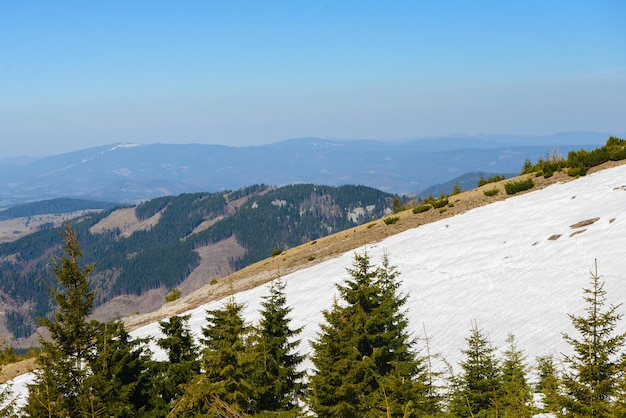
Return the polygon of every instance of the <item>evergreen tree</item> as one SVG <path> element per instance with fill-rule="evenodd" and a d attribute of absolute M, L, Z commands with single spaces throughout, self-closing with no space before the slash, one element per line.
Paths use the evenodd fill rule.
<path fill-rule="evenodd" d="M 360 356 L 354 340 L 354 332 L 348 320 L 349 311 L 344 307 L 339 305 L 338 301 L 334 299 L 332 309 L 322 312 L 326 322 L 320 325 L 321 332 L 316 341 L 312 342 L 313 352 L 312 361 L 316 368 L 316 372 L 310 379 L 311 392 L 309 400 L 313 411 L 320 417 L 356 417 L 365 412 L 361 398 L 366 392 L 366 383 L 360 366 L 370 359 L 364 359 Z M 365 367 L 373 368 L 373 364 L 369 364 Z"/>
<path fill-rule="evenodd" d="M 350 277 L 337 287 L 343 302 L 334 301 L 331 310 L 322 312 L 327 323 L 321 325 L 321 332 L 316 341 L 312 342 L 314 352 L 312 358 L 316 371 L 310 380 L 312 390 L 310 400 L 311 408 L 319 417 L 361 417 L 386 415 L 391 416 L 415 416 L 427 413 L 432 406 L 427 400 L 428 387 L 422 361 L 413 350 L 414 341 L 408 337 L 407 320 L 401 309 L 406 302 L 406 297 L 398 294 L 397 270 L 389 264 L 388 256 L 384 257 L 382 267 L 373 268 L 367 255 L 355 254 L 354 264 L 348 271 Z"/>
<path fill-rule="evenodd" d="M 207 326 L 202 328 L 202 340 L 201 367 L 203 372 L 190 383 L 185 386 L 185 393 L 172 411 L 172 416 L 228 416 L 239 416 L 254 412 L 256 392 L 253 380 L 255 372 L 254 356 L 250 342 L 250 328 L 245 322 L 242 316 L 244 305 L 238 303 L 231 297 L 222 308 L 207 311 Z"/>
<path fill-rule="evenodd" d="M 94 353 L 88 360 L 90 372 L 85 382 L 90 391 L 89 396 L 90 410 L 101 412 L 102 416 L 129 417 L 139 417 L 151 408 L 149 392 L 153 384 L 150 354 L 145 348 L 145 341 L 131 339 L 120 320 L 100 324 L 96 337 L 96 344 Z"/>
<path fill-rule="evenodd" d="M 612 399 L 618 392 L 618 379 L 624 368 L 622 352 L 626 338 L 626 333 L 617 334 L 615 330 L 622 315 L 617 313 L 618 306 L 610 306 L 605 311 L 606 292 L 603 288 L 604 284 L 598 275 L 596 262 L 595 270 L 591 275 L 591 287 L 583 290 L 586 304 L 585 315 L 569 315 L 573 325 L 580 337 L 574 338 L 565 333 L 563 336 L 573 350 L 573 354 L 565 356 L 565 362 L 569 367 L 564 375 L 563 382 L 566 392 L 564 404 L 568 416 L 581 417 L 603 417 L 611 415 Z"/>
<path fill-rule="evenodd" d="M 24 409 L 25 415 L 33 417 L 86 417 L 107 416 L 130 417 L 138 416 L 146 409 L 146 378 L 149 364 L 141 341 L 132 341 L 120 322 L 101 323 L 95 320 L 87 320 L 93 308 L 94 293 L 90 288 L 88 278 L 93 266 L 82 267 L 79 263 L 81 253 L 76 235 L 70 225 L 66 224 L 62 236 L 65 242 L 64 255 L 60 260 L 53 259 L 53 269 L 58 283 L 57 287 L 51 286 L 52 295 L 58 306 L 54 321 L 44 318 L 39 322 L 49 330 L 49 339 L 40 338 L 42 348 L 37 357 L 37 366 L 34 383 L 29 386 L 28 402 Z"/>
<path fill-rule="evenodd" d="M 536 367 L 538 376 L 538 382 L 536 386 L 536 390 L 543 395 L 542 403 L 543 407 L 540 409 L 544 412 L 555 413 L 559 410 L 560 401 L 559 397 L 560 379 L 552 356 L 543 356 L 537 358 L 537 363 Z"/>
<path fill-rule="evenodd" d="M 152 406 L 154 416 L 167 416 L 173 404 L 179 400 L 183 393 L 183 386 L 191 381 L 200 371 L 199 351 L 188 325 L 190 315 L 174 316 L 168 320 L 158 322 L 165 337 L 158 340 L 156 344 L 167 352 L 168 361 L 156 363 L 157 370 L 153 385 Z"/>
<path fill-rule="evenodd" d="M 87 321 L 88 315 L 92 312 L 94 293 L 89 286 L 88 277 L 93 266 L 81 267 L 79 263 L 81 252 L 76 235 L 69 224 L 66 224 L 62 236 L 65 243 L 64 256 L 59 260 L 53 259 L 53 270 L 60 287 L 50 286 L 51 293 L 58 306 L 54 321 L 44 317 L 39 322 L 49 330 L 50 340 L 41 338 L 42 349 L 37 358 L 38 368 L 35 372 L 35 383 L 29 386 L 29 397 L 26 412 L 29 416 L 70 416 L 75 417 L 98 412 L 90 408 L 91 391 L 85 386 L 85 380 L 88 374 L 87 367 L 87 358 L 94 349 L 96 331 L 98 326 L 97 320 Z"/>
<path fill-rule="evenodd" d="M 508 346 L 504 353 L 504 359 L 501 366 L 502 382 L 502 395 L 499 408 L 503 417 L 531 417 L 533 413 L 533 404 L 532 391 L 527 379 L 528 368 L 522 351 L 518 349 L 515 339 L 514 334 L 509 334 L 506 341 Z"/>
<path fill-rule="evenodd" d="M 261 319 L 256 332 L 256 350 L 258 363 L 256 384 L 258 392 L 256 409 L 260 411 L 289 411 L 298 412 L 298 398 L 303 395 L 303 380 L 305 373 L 296 369 L 303 360 L 304 356 L 293 352 L 299 344 L 300 340 L 291 340 L 301 332 L 302 328 L 292 330 L 289 326 L 290 320 L 288 316 L 292 309 L 286 306 L 285 283 L 279 279 L 271 283 L 269 296 L 263 297 Z"/>
<path fill-rule="evenodd" d="M 460 364 L 463 370 L 462 375 L 457 378 L 456 385 L 451 404 L 451 410 L 455 416 L 462 417 L 485 416 L 483 417 L 497 416 L 497 408 L 502 389 L 502 380 L 497 359 L 494 354 L 495 349 L 484 334 L 478 328 L 473 322 L 470 336 L 466 339 L 468 347 L 462 351 L 466 358 Z"/>

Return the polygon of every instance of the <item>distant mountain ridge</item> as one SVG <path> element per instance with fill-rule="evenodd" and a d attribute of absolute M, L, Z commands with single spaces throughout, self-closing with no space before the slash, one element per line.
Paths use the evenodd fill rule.
<path fill-rule="evenodd" d="M 544 136 L 502 135 L 459 135 L 401 141 L 337 140 L 314 138 L 293 139 L 266 145 L 241 147 L 192 144 L 182 145 L 160 144 L 142 145 L 121 143 L 80 150 L 36 160 L 21 159 L 18 163 L 0 165 L 0 208 L 37 200 L 67 197 L 106 201 L 134 203 L 156 197 L 184 193 L 234 190 L 254 184 L 266 184 L 276 186 L 299 183 L 311 183 L 335 186 L 351 184 L 373 187 L 389 193 L 416 194 L 434 184 L 449 181 L 465 173 L 480 171 L 499 173 L 519 172 L 525 159 L 536 160 L 547 155 L 555 148 L 565 156 L 569 150 L 595 147 L 605 142 L 609 134 L 597 132 L 570 132 Z"/>
<path fill-rule="evenodd" d="M 62 214 L 88 210 L 107 210 L 119 205 L 113 203 L 87 200 L 81 199 L 58 198 L 53 199 L 23 204 L 19 205 L 0 211 L 0 221 L 22 217 L 26 217 L 47 214 Z"/>

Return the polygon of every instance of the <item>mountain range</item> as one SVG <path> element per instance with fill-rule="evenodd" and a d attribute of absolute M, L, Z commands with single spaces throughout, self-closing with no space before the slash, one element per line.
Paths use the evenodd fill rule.
<path fill-rule="evenodd" d="M 157 144 L 145 145 L 121 143 L 80 150 L 39 159 L 25 158 L 0 160 L 0 208 L 31 201 L 67 197 L 124 203 L 135 203 L 156 197 L 186 193 L 234 190 L 254 184 L 277 186 L 300 183 L 309 183 L 336 186 L 351 184 L 369 186 L 393 194 L 416 195 L 433 185 L 450 181 L 468 172 L 518 173 L 526 158 L 534 161 L 548 155 L 554 150 L 564 155 L 571 150 L 594 148 L 605 141 L 609 134 L 597 132 L 566 132 L 546 136 L 514 135 L 455 135 L 438 138 L 423 138 L 403 141 L 337 140 L 314 138 L 293 139 L 266 145 L 241 147 L 192 144 L 185 145 Z"/>

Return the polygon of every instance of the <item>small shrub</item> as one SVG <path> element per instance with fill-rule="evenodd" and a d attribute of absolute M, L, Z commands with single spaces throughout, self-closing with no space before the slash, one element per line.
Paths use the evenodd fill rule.
<path fill-rule="evenodd" d="M 386 225 L 388 225 L 396 223 L 400 218 L 396 216 L 392 217 L 388 217 L 383 220 Z"/>
<path fill-rule="evenodd" d="M 504 186 L 507 194 L 511 195 L 523 191 L 528 190 L 534 187 L 534 182 L 531 177 L 527 179 L 507 182 Z"/>
<path fill-rule="evenodd" d="M 272 254 L 272 257 L 275 257 L 281 254 L 282 253 L 282 249 L 278 248 L 277 248 L 273 250 L 271 254 Z"/>
<path fill-rule="evenodd" d="M 576 177 L 585 176 L 587 172 L 587 167 L 580 166 L 578 167 L 574 167 L 568 168 L 567 173 L 568 175 L 572 177 Z"/>
<path fill-rule="evenodd" d="M 435 208 L 442 208 L 447 205 L 448 205 L 449 202 L 447 197 L 439 197 L 441 198 L 431 201 L 430 204 Z"/>
<path fill-rule="evenodd" d="M 176 300 L 180 298 L 181 293 L 179 289 L 175 288 L 173 288 L 169 294 L 165 296 L 165 301 L 167 302 L 171 302 Z"/>
<path fill-rule="evenodd" d="M 377 223 L 373 222 L 367 225 L 368 230 L 369 229 L 375 226 L 376 224 Z"/>
<path fill-rule="evenodd" d="M 217 278 L 213 277 L 215 278 L 212 278 L 210 281 L 210 285 L 214 285 L 217 284 L 218 281 Z"/>
<path fill-rule="evenodd" d="M 314 255 L 310 255 L 308 258 L 308 261 L 312 261 L 316 258 L 315 257 Z"/>
<path fill-rule="evenodd" d="M 439 209 L 439 213 L 443 213 L 447 211 L 447 209 L 448 208 L 444 207 Z"/>
<path fill-rule="evenodd" d="M 458 182 L 455 182 L 453 189 L 451 193 L 451 195 L 456 195 L 462 193 L 463 190 Z"/>
<path fill-rule="evenodd" d="M 489 197 L 497 195 L 499 193 L 499 189 L 496 187 L 495 187 L 492 189 L 485 190 L 483 191 L 484 195 Z"/>
<path fill-rule="evenodd" d="M 407 209 L 405 205 L 399 196 L 396 194 L 393 199 L 392 205 L 392 209 L 394 213 L 397 213 L 403 211 Z"/>
<path fill-rule="evenodd" d="M 481 175 L 478 182 L 478 187 L 491 183 L 494 183 L 503 180 L 505 180 L 505 176 L 496 175 L 496 176 L 485 178 Z M 528 159 L 528 164 L 531 164 L 531 168 L 533 166 L 532 165 Z"/>
<path fill-rule="evenodd" d="M 429 204 L 423 204 L 413 208 L 413 210 L 412 210 L 414 214 L 417 214 L 425 212 L 431 209 L 433 207 Z"/>

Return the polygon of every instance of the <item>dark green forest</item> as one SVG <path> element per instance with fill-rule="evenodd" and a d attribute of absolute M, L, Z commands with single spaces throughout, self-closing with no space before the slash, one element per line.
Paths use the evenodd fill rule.
<path fill-rule="evenodd" d="M 270 286 L 256 323 L 247 323 L 242 316 L 243 306 L 230 297 L 218 308 L 206 311 L 205 323 L 197 337 L 190 332 L 187 316 L 174 316 L 159 323 L 163 336 L 154 341 L 166 354 L 166 361 L 154 361 L 145 339 L 132 340 L 120 321 L 102 322 L 88 319 L 96 296 L 88 281 L 94 266 L 81 264 L 82 253 L 73 228 L 66 224 L 63 237 L 65 243 L 62 257 L 53 259 L 53 270 L 59 287 L 52 293 L 57 308 L 53 318 L 40 320 L 49 331 L 49 338 L 41 337 L 42 348 L 37 355 L 37 367 L 25 406 L 19 411 L 11 401 L 10 389 L 0 393 L 3 406 L 0 416 L 62 417 L 301 417 L 529 417 L 541 412 L 566 417 L 621 417 L 626 413 L 625 334 L 615 332 L 622 317 L 618 306 L 606 305 L 607 295 L 596 267 L 582 293 L 583 314 L 569 316 L 576 333 L 562 335 L 571 350 L 557 357 L 546 356 L 529 361 L 511 333 L 501 356 L 476 322 L 469 329 L 458 374 L 433 369 L 433 355 L 427 341 L 416 341 L 409 336 L 406 310 L 407 295 L 400 293 L 400 275 L 386 255 L 378 266 L 372 263 L 367 253 L 356 254 L 344 280 L 336 286 L 339 296 L 323 313 L 325 319 L 309 353 L 314 368 L 306 373 L 299 368 L 305 358 L 296 352 L 300 330 L 292 327 L 288 316 L 292 310 L 284 294 L 285 283 L 278 277 Z M 532 401 L 537 394 L 541 402 Z"/>
<path fill-rule="evenodd" d="M 18 205 L 0 211 L 0 221 L 3 220 L 47 214 L 61 214 L 79 211 L 90 210 L 107 210 L 120 205 L 114 203 L 72 198 L 59 198 Z"/>
<path fill-rule="evenodd" d="M 95 264 L 90 281 L 96 292 L 95 307 L 118 295 L 139 294 L 158 287 L 175 288 L 190 274 L 200 261 L 196 249 L 234 236 L 239 244 L 245 248 L 244 255 L 227 260 L 233 269 L 237 270 L 270 256 L 275 248 L 284 250 L 383 216 L 392 203 L 393 196 L 372 188 L 361 186 L 328 187 L 309 184 L 301 184 L 275 188 L 263 185 L 257 185 L 233 192 L 185 194 L 158 198 L 139 204 L 135 209 L 138 219 L 145 220 L 159 213 L 161 218 L 151 229 L 137 231 L 125 238 L 118 229 L 100 233 L 91 233 L 90 228 L 109 215 L 114 209 L 88 215 L 69 221 L 80 238 L 85 262 Z M 8 309 L 5 317 L 8 328 L 15 338 L 28 337 L 36 329 L 36 318 L 49 316 L 53 307 L 49 295 L 49 287 L 55 286 L 49 263 L 49 257 L 60 254 L 59 233 L 61 229 L 46 225 L 38 231 L 12 242 L 0 245 L 0 289 L 13 303 L 14 309 Z M 368 206 L 374 209 L 359 216 L 348 216 L 353 209 Z M 193 232 L 202 222 L 214 220 L 215 224 L 199 232 Z M 229 206 L 229 202 L 244 200 L 240 206 Z"/>

